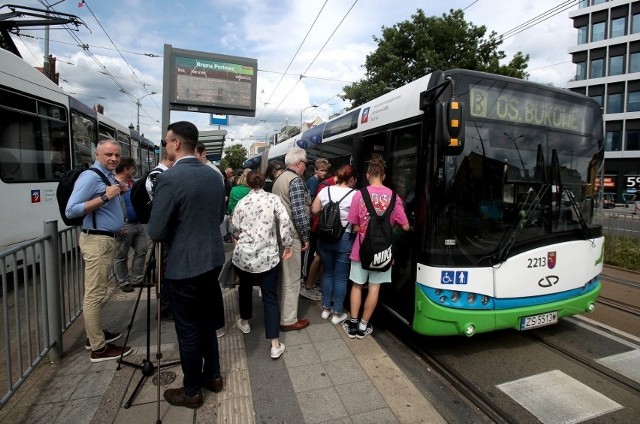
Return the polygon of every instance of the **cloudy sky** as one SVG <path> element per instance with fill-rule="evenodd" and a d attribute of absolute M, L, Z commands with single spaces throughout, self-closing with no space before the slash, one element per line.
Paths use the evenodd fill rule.
<path fill-rule="evenodd" d="M 299 125 L 301 111 L 306 108 L 303 119 L 310 121 L 319 116 L 324 119 L 348 106 L 338 97 L 344 86 L 360 79 L 364 74 L 363 64 L 366 56 L 377 48 L 372 36 L 380 37 L 382 28 L 407 20 L 420 8 L 428 15 L 440 16 L 452 9 L 464 9 L 466 20 L 502 35 L 537 17 L 535 26 L 505 39 L 501 47 L 510 59 L 518 50 L 530 55 L 529 68 L 530 80 L 562 86 L 576 73 L 566 49 L 576 43 L 576 33 L 568 16 L 569 11 L 577 9 L 577 1 L 541 0 L 536 1 L 500 0 L 401 1 L 377 0 L 262 0 L 170 0 L 86 0 L 84 7 L 78 7 L 79 0 L 28 0 L 21 3 L 27 6 L 42 8 L 44 4 L 53 5 L 55 11 L 77 15 L 86 25 L 73 32 L 55 28 L 50 31 L 50 53 L 58 58 L 57 69 L 64 89 L 89 106 L 99 103 L 105 105 L 105 114 L 126 126 L 137 123 L 136 100 L 140 99 L 140 131 L 157 144 L 164 134 L 161 128 L 162 77 L 164 44 L 170 44 L 174 48 L 253 58 L 258 60 L 257 112 L 254 118 L 231 116 L 227 137 L 248 147 L 253 140 L 263 140 L 285 124 Z M 44 48 L 44 30 L 23 29 L 16 43 L 24 59 L 41 67 Z M 217 128 L 209 125 L 209 115 L 195 113 L 171 112 L 171 121 L 190 119 L 200 130 Z M 100 69 L 97 60 L 110 72 L 110 76 Z M 88 45 L 89 54 L 78 44 Z"/>

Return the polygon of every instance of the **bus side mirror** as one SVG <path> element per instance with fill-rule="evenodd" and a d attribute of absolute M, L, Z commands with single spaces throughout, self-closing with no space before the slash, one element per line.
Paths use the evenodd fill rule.
<path fill-rule="evenodd" d="M 441 103 L 440 124 L 441 128 L 440 147 L 441 152 L 445 155 L 453 156 L 458 155 L 464 150 L 464 133 L 463 104 L 455 97 L 451 97 L 449 101 Z"/>

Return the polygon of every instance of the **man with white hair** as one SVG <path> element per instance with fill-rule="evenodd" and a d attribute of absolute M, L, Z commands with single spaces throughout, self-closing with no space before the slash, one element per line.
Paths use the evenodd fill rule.
<path fill-rule="evenodd" d="M 306 251 L 309 247 L 310 233 L 310 213 L 311 197 L 302 177 L 307 166 L 306 151 L 298 147 L 291 147 L 285 157 L 285 164 L 287 168 L 277 179 L 273 186 L 272 192 L 280 197 L 290 218 L 294 225 L 292 251 L 291 259 L 282 262 L 282 267 L 280 276 L 281 288 L 280 300 L 281 308 L 281 331 L 302 330 L 310 324 L 308 319 L 298 319 L 298 301 L 301 285 L 302 251 Z"/>

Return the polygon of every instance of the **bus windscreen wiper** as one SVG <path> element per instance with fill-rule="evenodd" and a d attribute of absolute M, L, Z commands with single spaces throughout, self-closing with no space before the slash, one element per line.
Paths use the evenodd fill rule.
<path fill-rule="evenodd" d="M 573 211 L 578 219 L 579 224 L 580 222 L 581 229 L 585 239 L 592 239 L 593 237 L 585 220 L 575 199 L 575 197 L 572 191 L 568 189 L 564 188 L 562 193 L 566 194 L 572 207 Z"/>
<path fill-rule="evenodd" d="M 549 184 L 542 184 L 541 188 L 536 193 L 529 204 L 529 200 L 533 192 L 533 188 L 529 188 L 527 195 L 520 210 L 518 211 L 518 215 L 520 218 L 517 223 L 515 223 L 505 235 L 500 245 L 496 250 L 496 253 L 493 257 L 494 264 L 503 263 L 506 259 L 510 251 L 516 242 L 521 233 L 528 223 L 533 214 L 537 209 L 541 201 L 544 197 L 550 186 Z"/>

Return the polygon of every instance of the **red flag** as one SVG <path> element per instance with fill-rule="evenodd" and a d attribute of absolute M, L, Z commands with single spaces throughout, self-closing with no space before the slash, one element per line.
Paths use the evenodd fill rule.
<path fill-rule="evenodd" d="M 79 8 L 83 7 L 85 3 L 84 0 L 81 0 L 78 4 L 78 8 Z"/>

